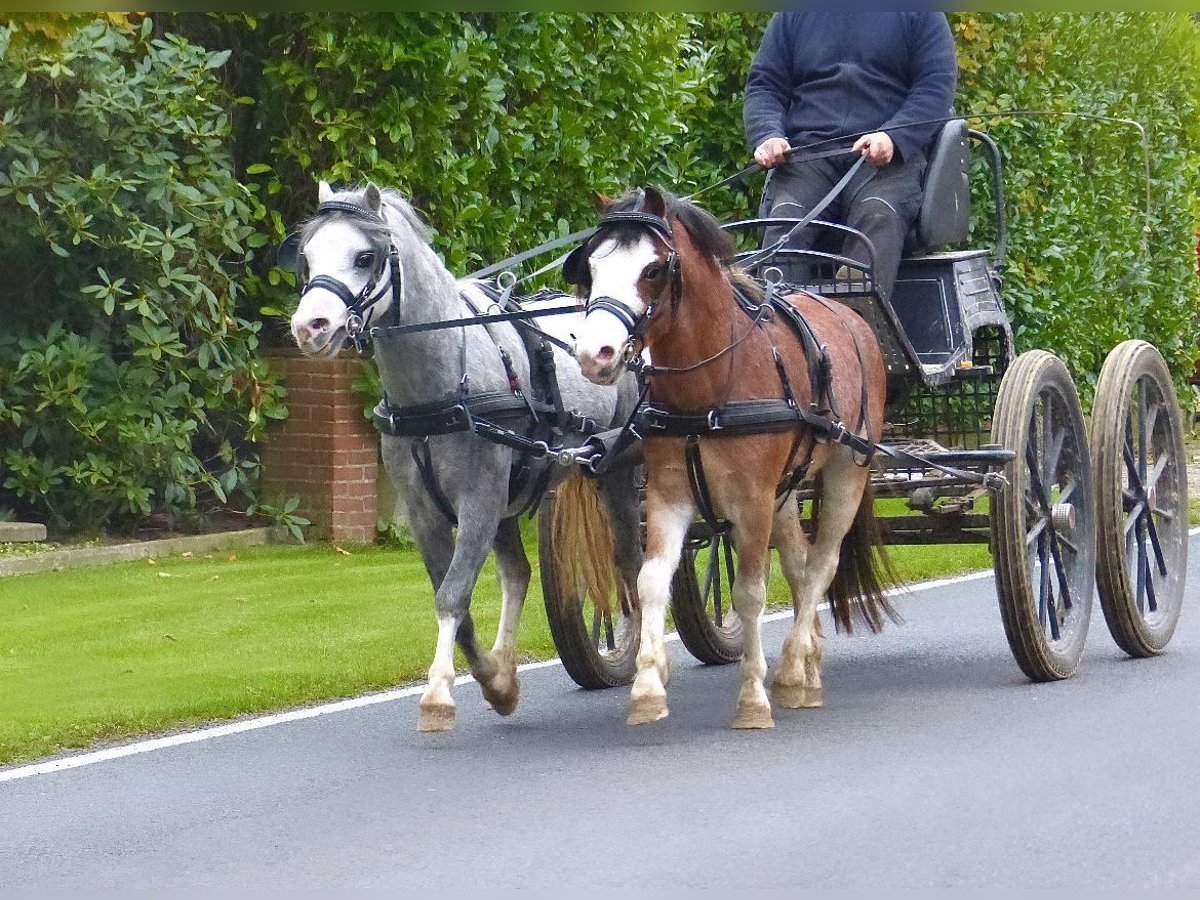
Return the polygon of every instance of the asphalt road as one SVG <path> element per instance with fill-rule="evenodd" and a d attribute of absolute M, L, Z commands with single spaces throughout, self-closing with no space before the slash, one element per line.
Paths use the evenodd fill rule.
<path fill-rule="evenodd" d="M 459 687 L 459 729 L 448 735 L 420 735 L 414 731 L 416 700 L 412 698 L 0 784 L 0 887 L 264 886 L 269 887 L 662 887 L 1200 886 L 1200 610 L 1200 540 L 1193 537 L 1188 606 L 1169 653 L 1155 660 L 1128 661 L 1109 639 L 1097 606 L 1082 670 L 1069 682 L 1034 686 L 1023 679 L 1005 643 L 990 579 L 925 590 L 901 600 L 907 623 L 877 638 L 833 638 L 827 643 L 825 709 L 777 712 L 774 732 L 733 732 L 727 728 L 736 691 L 735 670 L 695 666 L 677 645 L 669 720 L 633 730 L 624 725 L 627 691 L 581 692 L 557 666 L 524 674 L 522 707 L 506 721 L 485 710 L 474 685 Z M 785 627 L 769 625 L 768 657 L 776 655 Z"/>

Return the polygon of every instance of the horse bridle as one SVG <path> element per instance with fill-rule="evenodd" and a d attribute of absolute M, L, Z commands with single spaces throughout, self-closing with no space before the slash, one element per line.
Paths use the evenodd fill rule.
<path fill-rule="evenodd" d="M 398 250 L 393 242 L 389 241 L 386 263 L 375 271 L 357 294 L 344 282 L 332 276 L 323 274 L 307 279 L 307 263 L 302 249 L 299 254 L 301 284 L 300 293 L 301 300 L 311 290 L 321 288 L 335 295 L 347 308 L 346 334 L 360 352 L 363 348 L 375 306 L 391 291 L 393 324 L 398 324 L 402 289 L 402 281 Z M 317 218 L 340 212 L 375 224 L 380 221 L 386 222 L 382 212 L 376 213 L 349 201 L 329 200 L 319 205 L 315 214 Z M 386 273 L 387 281 L 382 280 Z"/>
<path fill-rule="evenodd" d="M 568 282 L 582 287 L 588 284 L 584 272 L 588 260 L 599 244 L 605 231 L 610 228 L 622 225 L 640 226 L 662 241 L 668 251 L 665 269 L 670 285 L 672 310 L 678 305 L 682 295 L 682 284 L 679 260 L 670 224 L 663 217 L 638 209 L 627 211 L 609 213 L 601 219 L 593 236 L 569 255 L 563 265 L 563 276 Z M 650 300 L 644 311 L 638 313 L 627 304 L 612 296 L 588 297 L 584 308 L 585 316 L 595 311 L 608 311 L 626 328 L 628 336 L 622 355 L 627 364 L 641 353 L 644 333 L 655 311 L 657 300 Z"/>

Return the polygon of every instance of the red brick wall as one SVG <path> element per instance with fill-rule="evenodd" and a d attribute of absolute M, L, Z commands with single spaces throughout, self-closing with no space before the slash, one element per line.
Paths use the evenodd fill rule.
<path fill-rule="evenodd" d="M 368 542 L 374 539 L 378 514 L 377 482 L 379 467 L 379 434 L 362 415 L 362 404 L 350 391 L 359 363 L 353 356 L 340 356 L 330 360 L 280 354 L 269 360 L 288 390 L 288 418 L 272 428 L 262 454 L 264 497 L 298 495 L 301 501 L 297 512 L 313 522 L 313 536 L 348 542 Z"/>

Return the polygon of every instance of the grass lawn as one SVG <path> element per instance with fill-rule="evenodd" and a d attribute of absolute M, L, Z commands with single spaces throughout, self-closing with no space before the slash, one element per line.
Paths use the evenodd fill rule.
<path fill-rule="evenodd" d="M 0 579 L 0 766 L 139 734 L 162 732 L 244 714 L 297 706 L 424 679 L 435 637 L 431 587 L 415 550 L 316 544 L 303 547 L 273 547 Z M 893 558 L 906 581 L 989 567 L 985 546 L 893 548 Z M 528 660 L 555 656 L 536 575 L 522 622 L 520 648 Z M 476 590 L 472 610 L 489 646 L 497 623 L 500 597 L 491 561 Z M 788 604 L 783 578 L 772 578 L 773 602 Z"/>

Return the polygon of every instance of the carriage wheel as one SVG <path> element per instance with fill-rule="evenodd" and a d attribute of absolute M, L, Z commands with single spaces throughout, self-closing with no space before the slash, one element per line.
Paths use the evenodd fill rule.
<path fill-rule="evenodd" d="M 695 658 L 704 664 L 721 665 L 739 661 L 742 655 L 743 635 L 742 622 L 732 606 L 732 588 L 735 560 L 731 537 L 728 531 L 715 534 L 702 522 L 696 522 L 685 541 L 679 565 L 673 576 L 671 596 L 671 611 L 682 643 Z"/>
<path fill-rule="evenodd" d="M 993 501 L 991 523 L 995 573 L 1002 618 L 1009 645 L 1022 671 L 1034 681 L 1060 680 L 1073 674 L 1081 658 L 1088 628 L 1095 585 L 1095 545 L 1096 521 L 1087 435 L 1075 387 L 1063 362 L 1045 351 L 1036 350 L 1019 355 L 1002 379 L 993 418 L 992 442 L 1016 451 L 1017 456 L 1004 470 L 1009 483 Z"/>
<path fill-rule="evenodd" d="M 555 500 L 554 491 L 543 498 L 539 513 L 539 566 L 544 601 L 551 633 L 565 670 L 578 685 L 589 690 L 630 684 L 636 672 L 636 658 L 640 637 L 640 614 L 635 610 L 628 616 L 618 606 L 610 611 L 598 606 L 590 595 L 581 591 L 564 591 L 560 586 L 553 553 L 551 524 Z"/>
<path fill-rule="evenodd" d="M 1181 611 L 1188 552 L 1188 493 L 1181 416 L 1170 373 L 1158 350 L 1144 341 L 1131 340 L 1116 346 L 1106 358 L 1099 377 L 1093 419 L 1097 507 L 1099 527 L 1097 577 L 1101 605 L 1110 631 L 1118 646 L 1133 657 L 1146 657 L 1161 653 L 1173 635 Z"/>

